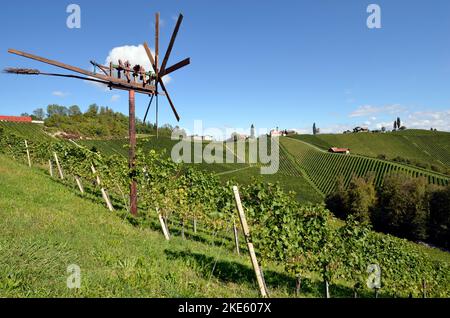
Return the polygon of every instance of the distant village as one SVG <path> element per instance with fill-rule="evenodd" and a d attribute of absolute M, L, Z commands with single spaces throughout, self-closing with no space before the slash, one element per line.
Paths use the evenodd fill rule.
<path fill-rule="evenodd" d="M 385 127 L 380 128 L 382 129 L 371 130 L 367 127 L 362 126 L 358 126 L 350 130 L 345 130 L 342 134 L 363 133 L 383 133 L 391 131 L 400 131 L 408 129 L 403 125 L 402 125 L 399 117 L 393 122 L 393 129 L 389 130 Z M 44 120 L 37 120 L 31 116 L 0 116 L 0 121 L 29 123 L 44 124 Z M 255 130 L 255 126 L 252 124 L 250 128 L 250 134 L 246 134 L 234 132 L 231 135 L 226 141 L 238 141 L 256 139 L 260 136 L 256 136 Z M 273 137 L 281 137 L 299 134 L 296 130 L 280 129 L 277 127 L 271 130 L 266 136 Z M 188 136 L 184 135 L 194 141 L 199 141 L 210 142 L 215 141 L 214 136 L 208 135 L 194 135 Z M 341 153 L 349 153 L 349 149 L 345 148 L 330 148 L 330 152 Z M 313 136 L 321 133 L 320 128 L 316 127 L 316 123 L 314 123 L 312 129 Z M 435 130 L 432 127 L 431 130 Z"/>

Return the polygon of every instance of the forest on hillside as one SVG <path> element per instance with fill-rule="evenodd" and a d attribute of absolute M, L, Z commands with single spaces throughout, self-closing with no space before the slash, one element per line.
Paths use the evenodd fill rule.
<path fill-rule="evenodd" d="M 50 133 L 63 132 L 67 134 L 72 138 L 112 139 L 115 138 L 126 138 L 128 135 L 129 120 L 127 116 L 108 107 L 91 104 L 85 112 L 83 113 L 78 105 L 73 105 L 68 107 L 56 104 L 52 104 L 47 106 L 46 110 L 39 108 L 33 111 L 31 115 L 25 113 L 21 115 L 30 115 L 34 120 L 44 120 L 46 127 Z M 138 134 L 147 134 L 152 135 L 156 134 L 156 125 L 151 123 L 145 123 L 137 117 L 136 122 L 136 130 Z M 165 124 L 157 130 L 160 136 L 170 136 L 174 128 L 170 124 Z"/>

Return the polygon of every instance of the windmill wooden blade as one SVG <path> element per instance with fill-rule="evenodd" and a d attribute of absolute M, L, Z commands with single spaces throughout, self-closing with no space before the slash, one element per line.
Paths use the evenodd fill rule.
<path fill-rule="evenodd" d="M 180 14 L 178 19 L 173 33 L 171 38 L 165 55 L 160 69 L 160 73 L 164 73 L 164 71 L 171 53 L 176 37 L 183 19 L 183 15 L 181 14 Z"/>
<path fill-rule="evenodd" d="M 144 117 L 143 121 L 144 125 L 147 118 L 148 113 L 150 109 L 151 105 L 155 95 L 152 95 L 148 106 Z"/>
<path fill-rule="evenodd" d="M 156 71 L 155 60 L 147 43 L 145 41 L 144 43 L 144 47 L 148 57 L 149 57 L 149 59 L 154 71 L 155 71 L 156 74 Z"/>
<path fill-rule="evenodd" d="M 26 75 L 40 75 L 58 77 L 71 78 L 78 79 L 100 83 L 106 85 L 110 84 L 109 83 L 104 81 L 88 77 L 85 77 L 76 75 L 66 74 L 48 73 L 42 72 L 36 69 L 13 68 L 12 68 L 7 68 L 3 70 L 5 71 L 4 72 L 9 74 Z"/>
<path fill-rule="evenodd" d="M 79 73 L 85 75 L 102 79 L 104 79 L 104 77 L 97 74 L 97 75 L 92 72 L 84 70 L 80 68 L 76 67 L 56 61 L 48 59 L 31 54 L 24 52 L 12 49 L 9 49 L 8 52 L 12 54 L 14 54 L 31 59 L 51 65 L 61 68 Z"/>
<path fill-rule="evenodd" d="M 190 58 L 187 58 L 171 66 L 166 69 L 165 70 L 165 71 L 160 73 L 160 77 L 166 76 L 167 75 L 181 68 L 190 64 Z"/>
<path fill-rule="evenodd" d="M 169 95 L 161 78 L 158 78 L 159 83 L 166 96 L 174 114 L 178 122 L 179 120 L 180 122 L 180 118 Z"/>
<path fill-rule="evenodd" d="M 155 72 L 157 77 L 158 77 L 159 69 L 159 13 L 156 13 L 155 26 Z"/>
<path fill-rule="evenodd" d="M 133 89 L 139 92 L 149 94 L 153 94 L 155 91 L 155 86 L 149 85 L 143 87 L 143 85 L 138 83 L 129 82 L 118 78 L 115 78 L 101 74 L 96 74 L 92 72 L 73 66 L 31 54 L 13 49 L 9 49 L 8 52 L 14 54 L 34 60 L 47 64 L 61 68 L 81 74 L 99 80 L 106 82 L 106 84 L 115 88 L 128 90 Z"/>

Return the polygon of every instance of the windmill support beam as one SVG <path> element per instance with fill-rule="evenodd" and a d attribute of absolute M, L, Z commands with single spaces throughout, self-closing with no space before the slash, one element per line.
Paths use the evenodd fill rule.
<path fill-rule="evenodd" d="M 137 191 L 136 168 L 136 137 L 135 114 L 135 91 L 130 89 L 129 94 L 129 147 L 129 159 L 130 181 L 130 211 L 135 217 L 137 214 Z"/>
<path fill-rule="evenodd" d="M 50 65 L 64 69 L 84 75 L 89 77 L 98 81 L 103 81 L 105 85 L 112 86 L 110 87 L 125 90 L 133 89 L 141 93 L 148 94 L 155 94 L 155 86 L 141 83 L 137 83 L 113 77 L 100 74 L 96 74 L 92 72 L 73 66 L 63 63 L 28 53 L 20 51 L 13 49 L 8 50 L 9 53 L 17 55 Z M 89 78 L 84 80 L 90 80 Z"/>
<path fill-rule="evenodd" d="M 159 48 L 159 21 L 160 15 L 156 12 L 155 31 L 155 55 L 154 57 L 147 43 L 144 41 L 144 49 L 149 59 L 154 72 L 145 69 L 140 65 L 132 66 L 128 60 L 123 63 L 120 59 L 117 64 L 110 62 L 109 66 L 101 65 L 92 60 L 91 63 L 96 69 L 100 69 L 101 73 L 94 72 L 64 63 L 14 49 L 9 49 L 8 52 L 26 58 L 76 73 L 78 75 L 70 74 L 44 73 L 36 69 L 22 68 L 8 68 L 4 71 L 10 74 L 33 75 L 40 75 L 78 79 L 79 80 L 91 81 L 103 84 L 112 89 L 125 90 L 129 92 L 129 166 L 130 188 L 130 210 L 133 215 L 137 215 L 137 184 L 136 161 L 136 142 L 135 93 L 139 93 L 151 96 L 156 98 L 156 115 L 157 137 L 158 135 L 158 118 L 159 106 L 158 95 L 162 95 L 166 96 L 168 102 L 177 121 L 180 121 L 180 117 L 164 84 L 163 77 L 181 68 L 190 64 L 190 59 L 187 58 L 171 66 L 166 67 L 170 57 L 183 17 L 180 13 L 167 50 L 160 66 Z M 151 102 L 151 100 L 144 119 L 146 119 Z M 161 92 L 157 91 L 161 88 Z"/>

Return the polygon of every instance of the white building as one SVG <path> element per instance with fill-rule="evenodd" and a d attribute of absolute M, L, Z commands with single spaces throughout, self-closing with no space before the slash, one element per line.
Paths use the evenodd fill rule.
<path fill-rule="evenodd" d="M 209 135 L 201 136 L 197 135 L 194 135 L 187 137 L 192 139 L 190 140 L 197 141 L 214 141 L 214 137 Z"/>
<path fill-rule="evenodd" d="M 283 131 L 281 131 L 277 129 L 274 129 L 270 131 L 270 136 L 273 137 L 278 137 L 285 136 L 285 132 Z"/>

